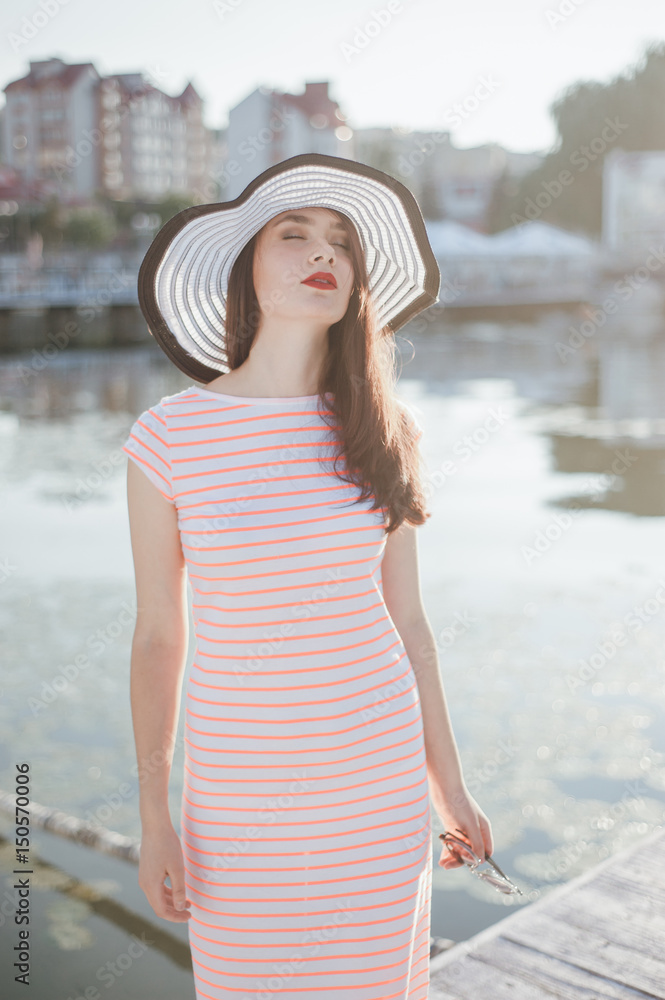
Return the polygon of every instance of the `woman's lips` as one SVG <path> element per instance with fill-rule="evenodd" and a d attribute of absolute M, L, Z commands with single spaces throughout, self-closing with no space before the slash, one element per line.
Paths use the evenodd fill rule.
<path fill-rule="evenodd" d="M 315 274 L 311 275 L 301 283 L 307 284 L 318 288 L 331 290 L 336 288 L 337 286 L 335 277 L 331 274 L 326 272 L 316 272 Z"/>

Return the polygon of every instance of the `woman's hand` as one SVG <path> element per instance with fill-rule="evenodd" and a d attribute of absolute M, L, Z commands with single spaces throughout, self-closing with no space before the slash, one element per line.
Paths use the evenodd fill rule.
<path fill-rule="evenodd" d="M 433 795 L 433 805 L 447 832 L 467 842 L 471 848 L 482 860 L 487 852 L 490 856 L 494 850 L 490 821 L 463 784 L 456 792 L 437 801 Z M 439 866 L 448 869 L 462 866 L 464 862 L 454 855 L 442 840 Z"/>
<path fill-rule="evenodd" d="M 185 874 L 181 844 L 178 836 L 170 821 L 166 820 L 159 823 L 143 825 L 139 859 L 138 884 L 143 891 L 156 915 L 164 919 L 176 922 L 188 921 L 190 902 L 186 899 Z M 164 879 L 170 877 L 171 886 L 166 885 Z M 177 907 L 180 902 L 183 908 Z"/>

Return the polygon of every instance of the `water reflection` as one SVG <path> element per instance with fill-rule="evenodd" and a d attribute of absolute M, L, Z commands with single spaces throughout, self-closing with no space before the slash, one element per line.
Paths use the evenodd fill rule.
<path fill-rule="evenodd" d="M 628 349 L 616 334 L 592 338 L 562 362 L 560 345 L 583 319 L 578 314 L 550 313 L 538 323 L 467 323 L 398 334 L 404 364 L 399 392 L 415 406 L 425 427 L 424 446 L 434 516 L 419 531 L 424 600 L 437 642 L 456 737 L 470 789 L 493 822 L 496 860 L 533 898 L 649 832 L 663 818 L 665 702 L 665 606 L 660 600 L 665 523 L 662 519 L 665 436 L 665 398 L 659 395 L 664 351 L 655 335 L 643 336 Z M 135 762 L 127 699 L 131 626 L 93 653 L 87 640 L 116 620 L 134 595 L 125 495 L 125 463 L 112 461 L 132 422 L 143 409 L 193 383 L 153 347 L 63 352 L 38 373 L 25 375 L 31 356 L 7 356 L 0 366 L 3 513 L 12 526 L 0 553 L 15 569 L 0 591 L 0 615 L 7 632 L 0 729 L 12 734 L 12 750 L 40 763 L 35 798 L 133 836 L 139 835 L 135 787 L 113 809 L 107 805 Z M 461 870 L 443 871 L 434 866 L 433 934 L 458 939 L 492 923 L 510 902 Z M 51 697 L 58 672 L 82 649 L 90 653 L 87 668 Z M 182 747 L 177 748 L 172 774 L 172 815 L 177 819 L 182 782 Z M 110 473 L 84 494 L 96 464 L 108 458 Z M 0 786 L 8 786 L 10 754 L 0 743 Z M 502 415 L 491 434 L 485 430 L 490 412 Z M 450 908 L 461 898 L 467 901 L 461 918 Z"/>

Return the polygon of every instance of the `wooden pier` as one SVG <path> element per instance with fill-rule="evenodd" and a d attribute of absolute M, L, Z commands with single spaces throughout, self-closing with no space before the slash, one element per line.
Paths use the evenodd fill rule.
<path fill-rule="evenodd" d="M 523 906 L 466 941 L 454 943 L 448 939 L 431 938 L 430 985 L 428 1000 L 639 1000 L 665 1000 L 665 828 L 660 829 L 529 904 Z M 138 859 L 139 841 L 102 828 L 94 829 L 75 817 L 34 802 L 30 805 L 31 825 L 136 865 Z M 116 902 L 100 902 L 100 914 L 123 926 L 142 921 L 154 928 L 147 903 L 142 903 L 144 914 L 117 911 Z M 190 968 L 184 927 L 180 924 L 159 932 L 183 968 Z M 90 892 L 84 884 L 61 872 L 65 892 L 87 902 Z M 0 790 L 0 816 L 13 816 L 16 802 L 14 794 Z M 35 857 L 32 866 L 45 864 Z M 115 877 L 122 880 L 123 872 L 119 869 Z M 52 869 L 49 884 L 54 884 Z"/>
<path fill-rule="evenodd" d="M 526 905 L 490 927 L 431 959 L 429 1000 L 585 1000 L 633 1000 L 651 998 L 665 1000 L 665 830 L 661 828 L 564 885 L 556 887 L 532 904 Z"/>

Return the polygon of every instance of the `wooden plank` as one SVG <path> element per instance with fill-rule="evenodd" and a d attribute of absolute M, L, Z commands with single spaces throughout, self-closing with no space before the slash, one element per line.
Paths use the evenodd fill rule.
<path fill-rule="evenodd" d="M 661 870 L 656 881 L 661 882 L 664 876 L 661 865 L 657 864 L 660 858 L 665 858 L 665 833 L 662 828 L 658 828 L 641 841 L 612 856 L 566 883 L 549 890 L 535 902 L 523 905 L 496 923 L 450 949 L 432 960 L 432 967 L 441 968 L 448 962 L 456 961 L 460 956 L 478 948 L 486 941 L 503 934 L 506 929 L 543 911 L 548 912 L 555 903 L 601 876 L 610 877 L 613 868 L 619 873 L 629 864 L 630 859 L 637 849 L 645 852 L 643 860 L 647 858 Z"/>
<path fill-rule="evenodd" d="M 655 956 L 618 944 L 590 928 L 581 928 L 553 918 L 547 913 L 531 914 L 531 919 L 502 930 L 501 937 L 548 954 L 572 965 L 623 984 L 643 991 L 649 996 L 665 999 L 665 949 L 660 948 L 660 955 Z"/>
<path fill-rule="evenodd" d="M 535 902 L 524 906 L 468 940 L 435 957 L 430 964 L 431 1000 L 544 1000 L 550 996 L 559 1000 L 626 1000 L 639 997 L 665 1000 L 665 834 L 661 828 L 562 886 L 555 887 Z"/>
<path fill-rule="evenodd" d="M 435 989 L 459 1000 L 545 1000 L 550 997 L 562 1000 L 645 1000 L 645 993 L 562 962 L 548 955 L 500 938 L 487 943 L 481 951 L 470 954 L 432 975 L 430 1000 L 436 997 Z"/>
<path fill-rule="evenodd" d="M 665 862 L 665 858 L 659 865 L 660 870 L 654 867 L 651 871 L 625 873 L 617 871 L 602 873 L 593 881 L 593 885 L 608 894 L 627 895 L 636 903 L 642 898 L 645 906 L 650 906 L 655 914 L 665 914 L 665 908 Z"/>
<path fill-rule="evenodd" d="M 427 1000 L 461 1000 L 458 994 L 451 993 L 444 987 L 433 986 L 430 981 L 430 988 L 428 994 Z"/>
<path fill-rule="evenodd" d="M 656 868 L 656 873 L 660 875 L 661 883 L 663 879 L 662 865 L 665 858 L 665 838 L 661 829 L 661 836 L 655 839 L 649 837 L 639 841 L 633 845 L 633 849 L 626 855 L 622 868 L 627 872 Z"/>
<path fill-rule="evenodd" d="M 665 907 L 655 907 L 652 896 L 645 894 L 609 891 L 607 886 L 600 887 L 595 882 L 579 889 L 574 895 L 564 897 L 554 903 L 548 913 L 550 917 L 572 926 L 604 936 L 616 944 L 650 955 L 662 953 L 665 948 Z"/>

